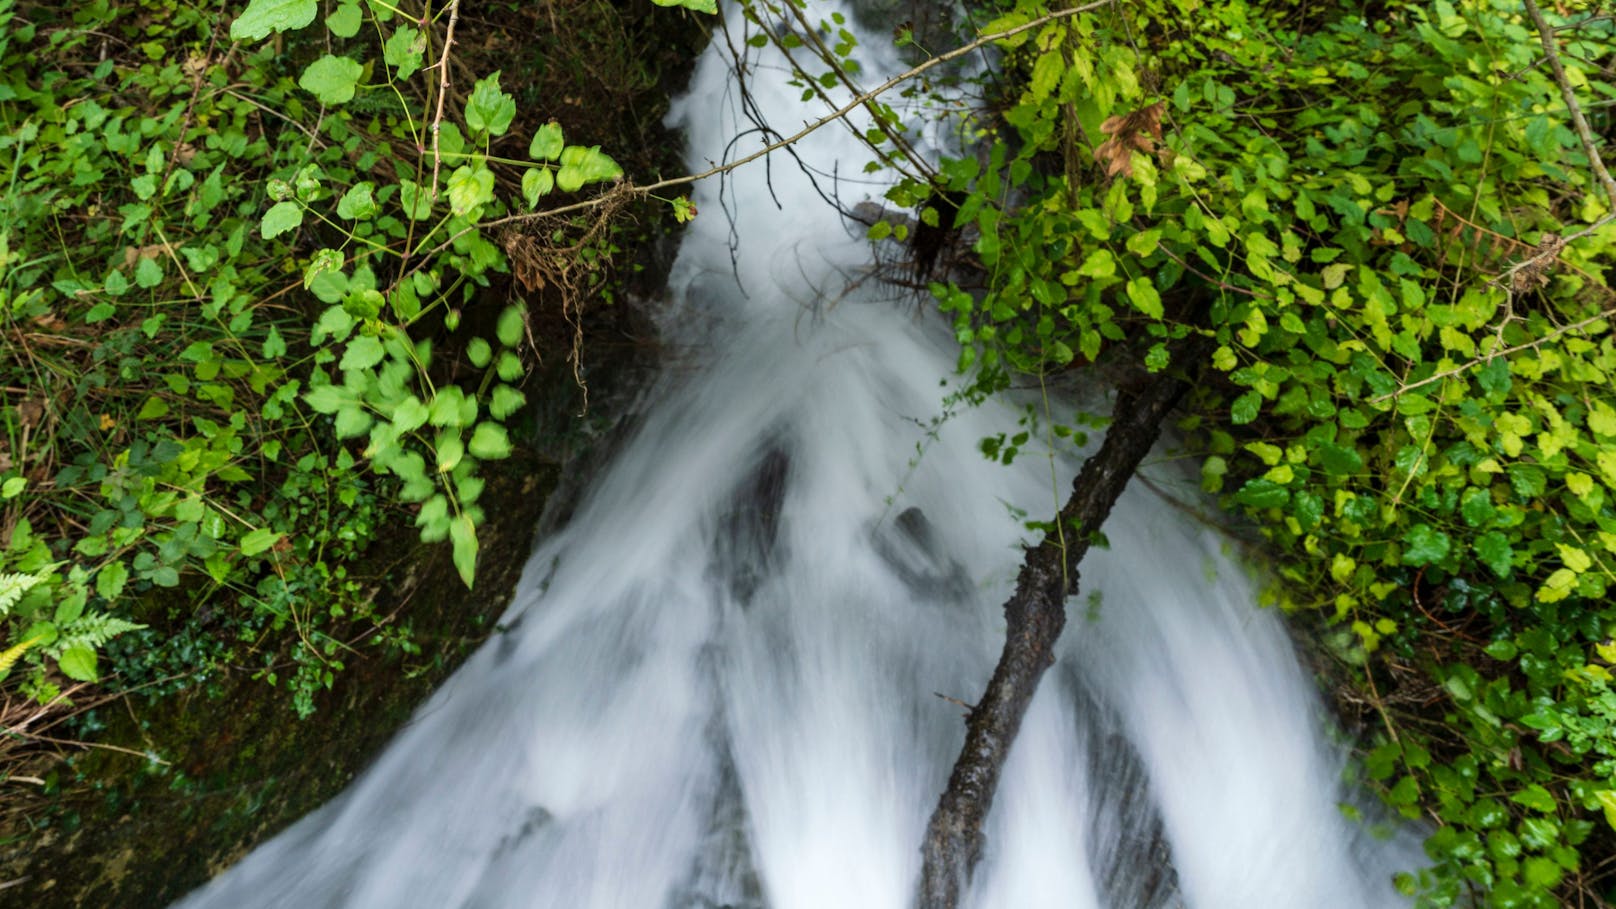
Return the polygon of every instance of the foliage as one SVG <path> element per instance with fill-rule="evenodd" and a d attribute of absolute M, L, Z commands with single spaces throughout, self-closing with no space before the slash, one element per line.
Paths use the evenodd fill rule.
<path fill-rule="evenodd" d="M 933 287 L 984 393 L 1018 372 L 1045 373 L 1116 355 L 1164 369 L 1172 339 L 1203 334 L 1214 346 L 1189 440 L 1204 449 L 1203 484 L 1250 517 L 1282 551 L 1288 608 L 1318 610 L 1352 632 L 1341 653 L 1359 663 L 1390 642 L 1393 659 L 1418 662 L 1445 693 L 1459 736 L 1383 709 L 1389 739 L 1368 764 L 1395 807 L 1440 823 L 1428 846 L 1437 872 L 1405 881 L 1425 905 L 1547 906 L 1593 880 L 1591 858 L 1611 849 L 1616 785 L 1608 662 L 1594 657 L 1616 620 L 1604 597 L 1616 566 L 1616 351 L 1609 326 L 1616 304 L 1606 276 L 1616 241 L 1610 210 L 1523 11 L 1512 2 L 1388 4 L 1369 17 L 1345 7 L 1162 0 L 1069 15 L 1001 43 L 1016 81 L 1011 101 L 980 129 L 982 153 L 944 162 L 935 184 L 960 198 L 955 226 L 968 231 L 989 287 L 981 294 L 943 283 Z M 1613 27 L 1607 17 L 1556 18 L 1572 84 L 1590 102 L 1615 99 Z M 1001 31 L 1049 13 L 1040 3 L 1015 2 L 983 31 Z M 892 193 L 899 204 L 919 204 L 934 188 L 915 180 Z"/>
<path fill-rule="evenodd" d="M 1056 13 L 1037 0 L 1003 0 L 980 33 L 999 34 L 1007 85 L 992 85 L 997 67 L 978 80 L 1001 104 L 957 120 L 971 150 L 931 170 L 904 152 L 902 117 L 876 104 L 875 163 L 908 174 L 887 196 L 919 216 L 890 215 L 870 227 L 871 240 L 907 239 L 918 258 L 923 234 L 954 229 L 971 249 L 931 291 L 953 321 L 976 397 L 993 393 L 1021 374 L 1041 376 L 1093 362 L 1126 360 L 1163 370 L 1174 340 L 1200 335 L 1211 352 L 1185 438 L 1201 455 L 1202 484 L 1248 518 L 1281 552 L 1281 603 L 1330 624 L 1334 651 L 1356 670 L 1386 736 L 1366 757 L 1365 772 L 1400 812 L 1435 822 L 1428 849 L 1436 868 L 1401 881 L 1425 905 L 1549 906 L 1616 897 L 1603 857 L 1616 852 L 1616 745 L 1610 671 L 1616 611 L 1605 598 L 1616 568 L 1616 296 L 1609 287 L 1616 221 L 1524 9 L 1511 0 L 1350 5 L 1149 0 Z M 1551 15 L 1571 87 L 1608 133 L 1616 89 L 1616 29 L 1608 16 Z M 799 64 L 806 98 L 848 76 L 850 45 L 818 42 L 819 76 Z M 1439 718 L 1380 696 L 1378 685 L 1412 676 L 1403 704 L 1436 692 Z M 797 35 L 764 34 L 787 49 L 836 34 L 838 23 L 806 24 Z M 984 453 L 1001 459 L 1029 439 L 986 440 Z M 959 94 L 932 90 L 933 108 L 962 107 Z M 1053 437 L 1079 430 L 1036 413 Z"/>
<path fill-rule="evenodd" d="M 104 643 L 155 618 L 185 626 L 228 611 L 215 659 L 256 653 L 270 682 L 283 674 L 282 629 L 293 630 L 291 687 L 300 714 L 341 666 L 346 646 L 328 632 L 340 621 L 378 622 L 354 573 L 393 502 L 409 506 L 424 541 L 448 540 L 464 583 L 474 582 L 483 462 L 509 455 L 509 423 L 523 405 L 530 325 L 523 304 L 479 303 L 493 276 L 512 268 L 494 222 L 549 199 L 618 180 L 622 168 L 596 146 L 567 144 L 560 124 L 539 124 L 517 137 L 522 111 L 495 71 L 450 84 L 454 4 L 415 11 L 383 3 L 252 0 L 232 22 L 213 9 L 153 0 L 60 7 L 0 0 L 0 244 L 0 384 L 7 388 L 0 440 L 0 572 L 33 579 L 0 622 L 0 652 L 29 669 L 22 689 L 44 702 L 59 690 L 52 678 L 95 679 Z M 610 249 L 603 216 L 584 224 L 580 242 L 565 219 L 548 224 L 548 243 L 571 258 L 555 266 L 521 256 L 522 285 L 542 284 L 547 269 L 586 271 Z M 121 651 L 131 677 L 159 654 Z M 143 644 L 160 651 L 169 642 L 143 633 Z"/>

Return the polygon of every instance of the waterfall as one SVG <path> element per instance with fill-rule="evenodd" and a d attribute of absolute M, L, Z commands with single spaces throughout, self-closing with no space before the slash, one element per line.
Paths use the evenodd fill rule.
<path fill-rule="evenodd" d="M 1030 535 L 1022 521 L 1051 516 L 1065 497 L 1079 454 L 1027 451 L 1010 467 L 983 459 L 978 440 L 1016 427 L 1013 405 L 989 402 L 935 425 L 957 356 L 947 325 L 869 277 L 870 247 L 821 197 L 793 160 L 778 156 L 694 189 L 699 215 L 682 243 L 660 319 L 673 360 L 646 400 L 637 430 L 601 474 L 569 524 L 534 552 L 500 632 L 465 663 L 352 787 L 179 904 L 186 909 L 531 909 L 860 909 L 906 909 L 918 878 L 921 836 L 963 738 L 962 704 L 982 692 L 1004 638 L 1002 612 Z M 1343 749 L 1325 736 L 1317 698 L 1276 615 L 1254 608 L 1256 582 L 1213 532 L 1136 482 L 1104 528 L 1111 546 L 1090 553 L 1057 661 L 1032 705 L 987 827 L 987 849 L 968 900 L 973 907 L 1097 909 L 1349 909 L 1402 905 L 1390 877 L 1421 860 L 1406 836 L 1380 840 L 1341 814 Z M 763 140 L 749 135 L 725 42 L 714 42 L 670 118 L 687 132 L 691 169 L 739 156 Z M 772 49 L 749 51 L 748 89 L 777 128 L 813 117 Z M 867 151 L 835 124 L 804 139 L 796 153 L 823 172 L 858 173 Z M 861 49 L 868 79 L 898 65 Z"/>

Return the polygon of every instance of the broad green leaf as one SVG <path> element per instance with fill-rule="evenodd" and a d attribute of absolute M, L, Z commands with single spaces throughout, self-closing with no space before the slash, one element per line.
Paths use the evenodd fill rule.
<path fill-rule="evenodd" d="M 445 539 L 449 531 L 448 500 L 443 493 L 435 493 L 424 501 L 415 521 L 416 526 L 421 528 L 421 538 L 423 542 L 436 542 Z"/>
<path fill-rule="evenodd" d="M 511 454 L 512 449 L 505 426 L 497 423 L 483 422 L 477 425 L 468 446 L 470 453 L 479 459 L 490 460 L 503 459 Z"/>
<path fill-rule="evenodd" d="M 509 127 L 516 113 L 515 98 L 499 89 L 500 71 L 496 70 L 476 83 L 466 103 L 465 112 L 466 124 L 473 133 L 486 132 L 492 136 L 502 135 Z"/>
<path fill-rule="evenodd" d="M 1131 302 L 1143 313 L 1151 318 L 1158 319 L 1163 317 L 1163 308 L 1160 296 L 1154 285 L 1148 277 L 1136 277 L 1128 281 L 1126 286 L 1127 294 Z"/>
<path fill-rule="evenodd" d="M 494 174 L 482 165 L 476 167 L 460 166 L 449 176 L 447 193 L 452 211 L 456 214 L 467 214 L 480 206 L 492 201 L 495 182 Z"/>
<path fill-rule="evenodd" d="M 1403 538 L 1405 546 L 1402 559 L 1404 564 L 1416 566 L 1428 565 L 1443 560 L 1450 551 L 1451 543 L 1447 534 L 1421 522 L 1410 528 Z"/>
<path fill-rule="evenodd" d="M 425 42 L 423 33 L 413 26 L 401 25 L 389 37 L 384 46 L 384 61 L 389 65 L 395 67 L 397 77 L 401 80 L 407 80 L 424 65 Z"/>
<path fill-rule="evenodd" d="M 363 15 L 359 3 L 354 0 L 344 0 L 333 13 L 326 18 L 326 27 L 335 35 L 342 38 L 352 38 L 358 33 L 363 23 Z"/>
<path fill-rule="evenodd" d="M 522 392 L 507 385 L 497 384 L 493 390 L 488 407 L 489 414 L 496 419 L 503 420 L 521 408 L 526 400 Z"/>
<path fill-rule="evenodd" d="M 122 594 L 129 576 L 127 568 L 122 561 L 111 561 L 98 571 L 96 577 L 96 590 L 99 595 L 109 601 L 115 600 Z"/>
<path fill-rule="evenodd" d="M 466 352 L 468 360 L 477 368 L 484 368 L 492 361 L 492 352 L 491 345 L 485 340 L 481 338 L 473 338 L 468 343 Z"/>
<path fill-rule="evenodd" d="M 385 349 L 380 339 L 373 336 L 361 335 L 348 344 L 339 366 L 343 371 L 367 369 L 376 365 L 385 357 Z"/>
<path fill-rule="evenodd" d="M 522 190 L 524 198 L 530 209 L 535 208 L 541 198 L 551 192 L 554 187 L 554 175 L 549 167 L 534 167 L 529 169 L 523 174 L 522 185 Z"/>
<path fill-rule="evenodd" d="M 703 13 L 712 14 L 717 14 L 716 0 L 652 0 L 657 5 L 667 7 L 680 7 Z"/>
<path fill-rule="evenodd" d="M 1346 477 L 1355 475 L 1361 472 L 1364 466 L 1362 458 L 1356 450 L 1338 445 L 1334 443 L 1326 442 L 1319 445 L 1317 450 L 1321 467 L 1329 474 L 1336 477 Z"/>
<path fill-rule="evenodd" d="M 1508 539 L 1504 534 L 1498 531 L 1492 531 L 1479 536 L 1472 545 L 1479 559 L 1500 578 L 1510 577 L 1513 565 L 1513 551 Z"/>
<path fill-rule="evenodd" d="M 452 520 L 449 529 L 453 552 L 453 561 L 461 579 L 469 590 L 473 587 L 478 553 L 478 543 L 473 523 L 469 515 L 461 514 Z"/>
<path fill-rule="evenodd" d="M 430 190 L 417 184 L 413 181 L 406 179 L 401 181 L 399 199 L 407 217 L 413 220 L 422 220 L 430 217 L 433 202 Z"/>
<path fill-rule="evenodd" d="M 1601 807 L 1607 824 L 1616 831 L 1616 790 L 1598 790 L 1593 795 Z"/>
<path fill-rule="evenodd" d="M 1244 393 L 1236 398 L 1231 407 L 1231 422 L 1237 425 L 1247 424 L 1255 420 L 1260 411 L 1262 398 L 1259 392 L 1253 390 Z"/>
<path fill-rule="evenodd" d="M 392 420 L 395 427 L 401 434 L 412 431 L 427 423 L 430 411 L 426 404 L 412 393 L 397 405 Z"/>
<path fill-rule="evenodd" d="M 64 649 L 57 663 L 63 674 L 77 681 L 92 682 L 97 680 L 97 653 L 90 647 L 83 644 L 75 644 Z"/>
<path fill-rule="evenodd" d="M 295 201 L 285 201 L 274 204 L 262 217 L 260 224 L 260 233 L 263 238 L 268 239 L 275 237 L 294 229 L 301 224 L 303 216 L 302 208 Z"/>
<path fill-rule="evenodd" d="M 361 181 L 349 189 L 338 203 L 337 211 L 339 216 L 348 220 L 357 220 L 371 217 L 377 212 L 377 206 L 373 197 L 374 184 L 369 181 Z"/>
<path fill-rule="evenodd" d="M 1255 508 L 1273 508 L 1282 507 L 1289 502 L 1290 496 L 1288 490 L 1270 480 L 1258 478 L 1246 482 L 1235 496 L 1236 500 L 1242 504 Z"/>
<path fill-rule="evenodd" d="M 611 157 L 600 151 L 599 147 L 569 146 L 562 151 L 560 161 L 561 166 L 556 176 L 556 184 L 562 191 L 571 192 L 588 183 L 616 180 L 623 175 L 622 169 Z"/>
<path fill-rule="evenodd" d="M 315 253 L 304 270 L 303 279 L 303 285 L 307 290 L 323 272 L 340 271 L 345 261 L 343 254 L 338 249 L 324 248 Z"/>
<path fill-rule="evenodd" d="M 334 422 L 334 431 L 339 439 L 354 438 L 364 434 L 371 429 L 374 421 L 371 415 L 363 406 L 357 403 L 353 403 L 345 406 L 337 412 Z"/>
<path fill-rule="evenodd" d="M 530 143 L 529 154 L 531 158 L 537 161 L 554 161 L 562 154 L 564 143 L 562 127 L 557 123 L 551 122 L 537 129 Z"/>
<path fill-rule="evenodd" d="M 308 66 L 298 81 L 299 86 L 313 94 L 325 105 L 343 104 L 353 98 L 364 67 L 354 59 L 326 54 Z"/>
<path fill-rule="evenodd" d="M 509 348 L 515 348 L 520 344 L 525 333 L 525 324 L 522 305 L 511 305 L 503 309 L 497 321 L 496 336 L 502 345 Z"/>
<path fill-rule="evenodd" d="M 326 384 L 313 387 L 303 394 L 304 400 L 317 412 L 323 414 L 333 414 L 354 400 L 353 393 L 342 385 Z"/>
<path fill-rule="evenodd" d="M 260 528 L 249 532 L 240 539 L 239 544 L 242 554 L 248 556 L 254 556 L 266 551 L 276 544 L 284 535 L 269 528 Z"/>
<path fill-rule="evenodd" d="M 312 23 L 318 11 L 318 0 L 251 0 L 247 7 L 231 25 L 230 38 L 236 41 L 254 41 L 263 39 L 273 32 L 300 29 Z"/>

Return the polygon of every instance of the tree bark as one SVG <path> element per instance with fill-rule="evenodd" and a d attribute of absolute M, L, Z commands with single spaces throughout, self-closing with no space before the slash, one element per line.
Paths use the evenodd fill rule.
<path fill-rule="evenodd" d="M 1072 495 L 1059 513 L 1056 524 L 1063 532 L 1050 532 L 1038 546 L 1028 550 L 1014 593 L 1004 606 L 1008 630 L 1003 652 L 986 691 L 969 715 L 967 735 L 946 789 L 930 821 L 922 848 L 923 864 L 918 903 L 919 909 L 956 909 L 983 849 L 981 828 L 992 804 L 1003 765 L 1040 679 L 1053 660 L 1053 649 L 1065 623 L 1065 600 L 1078 590 L 1077 566 L 1139 464 L 1159 436 L 1162 423 L 1188 387 L 1186 380 L 1162 373 L 1119 393 L 1111 425 L 1099 451 L 1087 460 L 1074 481 Z M 1179 348 L 1174 360 L 1193 365 L 1198 361 L 1194 345 Z"/>

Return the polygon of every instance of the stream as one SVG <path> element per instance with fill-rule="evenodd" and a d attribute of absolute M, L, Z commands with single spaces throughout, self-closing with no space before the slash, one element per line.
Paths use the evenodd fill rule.
<path fill-rule="evenodd" d="M 178 904 L 185 909 L 530 909 L 907 909 L 918 881 L 922 835 L 964 736 L 963 706 L 983 690 L 1004 639 L 1002 611 L 1031 534 L 1022 523 L 1055 513 L 1080 461 L 1032 442 L 1010 467 L 983 458 L 980 439 L 1017 429 L 1016 400 L 943 413 L 957 355 L 949 327 L 922 302 L 871 277 L 871 247 L 784 155 L 695 188 L 698 216 L 684 237 L 660 316 L 668 363 L 626 440 L 564 529 L 538 546 L 498 633 L 428 703 L 349 790 Z M 979 909 L 1353 909 L 1407 905 L 1390 880 L 1422 861 L 1414 833 L 1375 836 L 1339 806 L 1361 800 L 1341 783 L 1347 746 L 1327 735 L 1323 709 L 1278 616 L 1254 606 L 1260 580 L 1213 530 L 1136 481 L 1103 529 L 1111 544 L 1089 554 L 1057 661 L 1036 697 L 1008 763 L 968 902 Z M 714 41 L 670 117 L 687 132 L 692 171 L 756 150 L 724 41 Z M 765 117 L 785 132 L 820 113 L 800 100 L 772 48 L 749 49 L 748 86 Z M 821 172 L 859 176 L 868 151 L 834 124 L 804 139 L 796 152 Z M 1145 469 L 1162 485 L 1198 501 L 1179 470 L 1164 457 Z M 869 85 L 900 64 L 860 49 Z M 846 206 L 883 189 L 842 180 L 836 186 Z M 1056 413 L 1069 420 L 1079 402 L 1055 399 Z"/>

